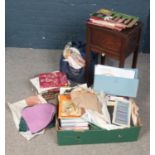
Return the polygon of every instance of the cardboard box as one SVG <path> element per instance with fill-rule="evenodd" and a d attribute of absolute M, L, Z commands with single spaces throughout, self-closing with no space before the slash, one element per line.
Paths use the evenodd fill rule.
<path fill-rule="evenodd" d="M 93 87 L 95 91 L 100 92 L 104 92 L 108 94 L 122 96 L 132 97 L 136 97 L 137 95 L 139 81 L 138 78 L 138 70 L 136 69 L 118 69 L 121 70 L 134 71 L 135 73 L 134 78 L 129 78 L 117 77 L 109 75 L 107 76 L 101 73 L 102 74 L 97 73 L 105 67 L 114 68 L 112 67 L 100 65 L 96 65 L 95 68 L 94 83 Z"/>

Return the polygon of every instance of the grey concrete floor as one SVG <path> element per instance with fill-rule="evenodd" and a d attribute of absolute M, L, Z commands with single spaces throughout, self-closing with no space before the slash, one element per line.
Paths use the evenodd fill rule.
<path fill-rule="evenodd" d="M 140 113 L 143 124 L 142 131 L 141 129 L 139 140 L 135 142 L 121 143 L 96 144 L 84 145 L 58 146 L 56 136 L 56 131 L 53 129 L 47 129 L 44 135 L 40 135 L 34 138 L 29 142 L 20 135 L 15 127 L 10 110 L 6 104 L 6 115 L 5 119 L 6 125 L 6 136 L 5 140 L 6 144 L 6 155 L 67 155 L 102 155 L 100 154 L 109 155 L 149 155 L 150 137 L 150 62 L 149 55 L 145 54 L 139 54 L 138 62 L 139 76 L 140 81 L 138 95 L 136 101 L 140 108 Z M 32 91 L 32 87 L 30 83 L 29 84 L 29 79 L 35 75 L 42 72 L 48 72 L 60 69 L 59 68 L 59 61 L 62 50 L 52 50 L 38 49 L 16 48 L 6 48 L 6 102 L 14 102 L 34 94 Z M 126 67 L 130 67 L 131 63 L 132 55 L 126 60 Z M 106 62 L 107 65 L 114 65 L 117 63 L 109 58 Z"/>

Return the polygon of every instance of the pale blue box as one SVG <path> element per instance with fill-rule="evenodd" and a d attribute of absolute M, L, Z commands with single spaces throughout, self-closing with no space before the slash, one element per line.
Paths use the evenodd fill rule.
<path fill-rule="evenodd" d="M 138 74 L 138 69 L 128 69 L 130 70 L 134 70 L 135 72 L 135 77 L 132 79 L 117 77 L 102 75 L 95 75 L 94 73 L 94 82 L 93 86 L 94 90 L 98 92 L 103 92 L 112 95 L 122 96 L 131 97 L 136 97 L 137 95 L 138 87 L 139 83 Z"/>

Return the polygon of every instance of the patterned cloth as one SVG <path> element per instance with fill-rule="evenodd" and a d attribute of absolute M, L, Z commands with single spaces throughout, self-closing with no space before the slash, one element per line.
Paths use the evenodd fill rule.
<path fill-rule="evenodd" d="M 66 74 L 62 72 L 57 71 L 55 72 L 47 73 L 43 73 L 39 75 L 39 80 L 41 89 L 42 88 L 54 87 L 58 87 L 67 86 L 68 84 L 68 82 Z"/>

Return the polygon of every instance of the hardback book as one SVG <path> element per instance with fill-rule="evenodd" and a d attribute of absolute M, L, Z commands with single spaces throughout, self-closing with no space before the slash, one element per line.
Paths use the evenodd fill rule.
<path fill-rule="evenodd" d="M 82 108 L 77 107 L 72 101 L 71 98 L 69 94 L 65 94 L 67 95 L 59 95 L 58 97 L 59 105 L 58 116 L 59 120 L 61 118 L 79 118 L 81 117 L 83 113 Z"/>
<path fill-rule="evenodd" d="M 78 123 L 86 123 L 88 121 L 86 121 L 82 118 L 61 118 L 60 122 L 61 120 L 61 123 L 73 123 L 71 122 Z"/>
<path fill-rule="evenodd" d="M 79 123 L 73 122 L 71 123 L 61 123 L 61 127 L 68 127 L 66 126 L 71 127 L 83 127 L 84 125 L 84 127 L 87 126 L 88 126 L 88 122 Z"/>
<path fill-rule="evenodd" d="M 69 85 L 69 81 L 68 81 L 66 76 L 65 74 L 61 72 L 56 71 L 54 72 L 49 73 L 45 73 L 39 74 L 39 75 L 35 77 L 30 79 L 30 81 L 33 86 L 37 91 L 37 93 L 42 94 L 42 93 L 46 93 L 50 91 L 50 92 L 54 92 L 62 87 L 65 87 Z"/>
<path fill-rule="evenodd" d="M 54 71 L 56 72 L 44 73 L 39 74 L 39 83 L 41 88 L 47 88 L 56 87 L 67 86 L 68 84 L 68 82 L 67 77 L 65 73 L 58 71 Z"/>
<path fill-rule="evenodd" d="M 70 127 L 61 127 L 58 129 L 63 130 L 89 130 L 89 127 L 87 126 L 76 127 L 72 127 L 68 126 Z"/>

